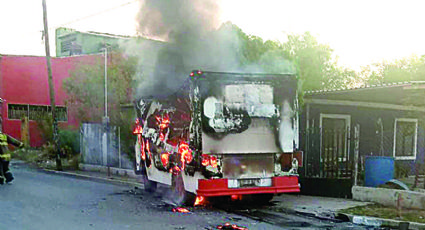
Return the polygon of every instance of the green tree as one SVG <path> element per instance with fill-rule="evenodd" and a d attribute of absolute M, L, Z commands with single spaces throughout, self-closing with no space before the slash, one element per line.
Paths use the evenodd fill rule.
<path fill-rule="evenodd" d="M 104 114 L 104 56 L 94 57 L 93 63 L 79 63 L 70 73 L 70 77 L 64 81 L 64 87 L 67 92 L 68 97 L 67 102 L 70 111 L 75 114 L 78 120 L 82 122 L 97 122 L 101 121 Z M 112 125 L 120 124 L 121 120 L 120 105 L 132 101 L 132 86 L 137 66 L 137 59 L 135 58 L 126 56 L 119 52 L 113 52 L 108 54 L 108 73 L 107 77 L 108 89 L 108 114 Z"/>
<path fill-rule="evenodd" d="M 285 52 L 287 58 L 293 62 L 297 68 L 297 72 L 302 82 L 302 86 L 303 90 L 314 90 L 326 88 L 331 88 L 331 80 L 336 80 L 332 78 L 328 78 L 328 74 L 332 69 L 332 56 L 333 50 L 327 45 L 319 43 L 315 37 L 308 32 L 301 35 L 293 34 L 288 35 L 288 39 L 287 42 L 283 43 L 282 47 Z"/>
<path fill-rule="evenodd" d="M 269 73 L 296 73 L 301 80 L 303 90 L 313 90 L 337 88 L 346 88 L 360 84 L 361 80 L 355 71 L 339 66 L 329 45 L 319 43 L 315 37 L 308 32 L 301 34 L 289 34 L 285 43 L 269 40 L 265 41 L 261 38 L 257 36 L 245 34 L 240 28 L 231 23 L 226 23 L 220 28 L 233 31 L 236 35 L 239 42 L 239 59 L 241 68 L 247 71 L 261 71 Z"/>
<path fill-rule="evenodd" d="M 411 55 L 411 56 L 398 59 L 390 61 L 384 61 L 367 66 L 363 68 L 364 72 L 362 72 L 363 77 L 366 79 L 368 84 L 377 84 L 398 82 L 415 81 L 421 81 L 425 80 L 425 56 Z"/>
<path fill-rule="evenodd" d="M 134 138 L 132 138 L 132 126 L 134 121 L 131 115 L 135 113 L 122 112 L 121 105 L 127 104 L 133 100 L 133 92 L 135 85 L 134 76 L 136 76 L 137 66 L 138 61 L 136 57 L 128 56 L 118 51 L 114 51 L 108 54 L 108 73 L 107 77 L 108 85 L 108 114 L 111 126 L 120 126 L 122 150 L 127 153 L 134 152 Z M 68 97 L 67 104 L 70 113 L 74 115 L 81 122 L 101 122 L 104 115 L 104 56 L 94 57 L 93 63 L 79 63 L 70 73 L 70 77 L 64 81 L 64 88 L 67 92 Z M 131 154 L 127 154 L 130 158 L 134 156 Z"/>

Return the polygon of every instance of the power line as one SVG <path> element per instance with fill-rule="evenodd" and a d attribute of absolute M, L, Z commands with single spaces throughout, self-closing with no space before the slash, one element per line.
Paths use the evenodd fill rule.
<path fill-rule="evenodd" d="M 104 10 L 100 11 L 90 15 L 75 19 L 71 21 L 64 23 L 59 26 L 54 27 L 54 28 L 63 27 L 70 24 L 84 20 L 92 17 L 97 16 L 110 11 L 123 7 L 127 5 L 129 5 L 135 2 L 137 2 L 140 0 L 132 0 L 134 1 L 127 2 L 117 6 Z"/>
<path fill-rule="evenodd" d="M 70 24 L 87 19 L 104 13 L 107 12 L 129 5 L 135 2 L 137 2 L 140 0 L 132 0 L 134 1 L 127 2 L 117 6 L 101 11 L 93 14 L 76 19 L 73 20 L 62 24 L 58 26 L 55 26 L 49 27 L 49 31 L 53 31 L 58 28 L 61 27 L 63 27 L 69 24 Z M 21 31 L 17 34 L 16 35 L 22 36 L 26 36 L 30 34 L 36 34 L 34 33 L 40 34 L 38 33 L 43 33 L 43 30 L 28 30 L 26 31 Z"/>

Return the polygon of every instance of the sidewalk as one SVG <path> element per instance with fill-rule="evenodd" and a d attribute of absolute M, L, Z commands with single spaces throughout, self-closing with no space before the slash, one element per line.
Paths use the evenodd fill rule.
<path fill-rule="evenodd" d="M 350 199 L 323 197 L 308 196 L 296 194 L 280 194 L 282 195 L 275 196 L 272 201 L 275 204 L 274 209 L 280 209 L 314 217 L 324 219 L 333 220 L 341 218 L 354 223 L 369 226 L 373 226 L 377 227 L 382 226 L 388 226 L 394 228 L 398 228 L 407 224 L 408 223 L 396 220 L 383 219 L 363 216 L 357 216 L 339 212 L 342 210 L 354 207 L 359 207 L 368 205 L 373 203 L 369 202 L 355 201 Z M 46 169 L 40 169 L 47 173 L 60 174 L 73 177 L 103 182 L 119 184 L 143 188 L 142 180 L 140 175 L 135 175 L 133 170 L 129 170 L 97 166 L 81 164 L 80 166 L 80 170 L 72 170 L 58 171 Z M 410 222 L 407 229 L 425 229 L 425 224 Z"/>
<path fill-rule="evenodd" d="M 58 174 L 84 179 L 101 182 L 105 182 L 125 185 L 132 186 L 144 189 L 144 187 L 142 183 L 142 179 L 141 175 L 135 175 L 133 170 L 121 169 L 110 167 L 111 168 L 106 167 L 90 165 L 80 164 L 80 170 L 69 170 L 67 169 L 63 171 L 58 171 L 51 169 L 41 169 L 42 171 L 53 174 Z"/>

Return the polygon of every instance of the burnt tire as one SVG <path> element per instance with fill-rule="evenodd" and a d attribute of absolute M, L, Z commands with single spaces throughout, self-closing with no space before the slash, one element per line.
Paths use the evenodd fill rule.
<path fill-rule="evenodd" d="M 147 177 L 146 167 L 143 161 L 141 164 L 141 169 L 142 181 L 144 185 L 144 190 L 149 193 L 154 193 L 156 191 L 157 187 L 157 182 L 149 180 L 148 175 Z"/>
<path fill-rule="evenodd" d="M 171 197 L 170 198 L 173 204 L 177 206 L 186 205 L 193 205 L 196 198 L 195 194 L 189 193 L 191 192 L 186 192 L 182 175 L 181 171 L 180 173 L 176 174 L 172 173 L 171 193 Z"/>
<path fill-rule="evenodd" d="M 143 175 L 142 178 L 143 178 L 144 190 L 149 193 L 154 193 L 156 191 L 157 187 L 157 182 L 149 180 L 147 177 L 147 175 Z"/>

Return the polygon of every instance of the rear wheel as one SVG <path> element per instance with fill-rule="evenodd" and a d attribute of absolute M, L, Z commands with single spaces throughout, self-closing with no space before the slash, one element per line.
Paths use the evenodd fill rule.
<path fill-rule="evenodd" d="M 149 180 L 148 175 L 147 177 L 146 167 L 144 162 L 141 162 L 142 173 L 142 181 L 144 185 L 144 190 L 147 192 L 152 193 L 156 191 L 157 187 L 157 182 Z"/>
<path fill-rule="evenodd" d="M 175 174 L 173 172 L 172 176 L 171 195 L 171 199 L 173 203 L 177 206 L 186 205 L 193 205 L 196 198 L 195 194 L 190 193 L 185 190 L 183 178 L 181 172 Z"/>

